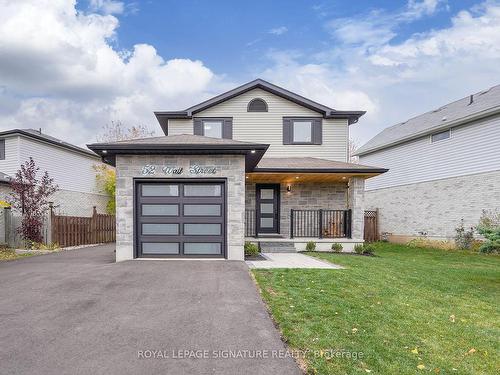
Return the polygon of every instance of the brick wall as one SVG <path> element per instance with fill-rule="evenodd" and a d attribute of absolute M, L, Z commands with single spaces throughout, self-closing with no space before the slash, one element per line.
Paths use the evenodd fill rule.
<path fill-rule="evenodd" d="M 379 228 L 381 232 L 389 232 L 397 236 L 419 236 L 419 232 L 425 232 L 428 236 L 438 239 L 450 239 L 454 237 L 456 227 L 463 217 L 466 226 L 473 226 L 477 225 L 483 209 L 500 209 L 500 171 L 444 179 L 364 192 L 368 210 L 379 208 Z"/>

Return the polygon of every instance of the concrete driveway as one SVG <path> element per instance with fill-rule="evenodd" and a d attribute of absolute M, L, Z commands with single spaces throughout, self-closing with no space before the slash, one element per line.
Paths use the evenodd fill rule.
<path fill-rule="evenodd" d="M 114 264 L 113 246 L 107 245 L 0 263 L 0 373 L 5 374 L 245 374 L 302 374 L 292 359 L 286 356 L 285 348 L 264 306 L 243 262 L 221 261 L 132 261 Z M 239 358 L 220 358 L 235 355 Z"/>

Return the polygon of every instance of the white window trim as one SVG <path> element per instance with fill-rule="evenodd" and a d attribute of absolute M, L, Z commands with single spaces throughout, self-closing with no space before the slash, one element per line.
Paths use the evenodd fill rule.
<path fill-rule="evenodd" d="M 430 144 L 438 143 L 452 139 L 453 131 L 452 133 L 452 128 L 449 128 L 449 129 L 438 131 L 429 135 L 429 140 Z M 432 140 L 433 136 L 445 132 L 449 132 L 449 137 L 447 138 L 434 141 Z"/>

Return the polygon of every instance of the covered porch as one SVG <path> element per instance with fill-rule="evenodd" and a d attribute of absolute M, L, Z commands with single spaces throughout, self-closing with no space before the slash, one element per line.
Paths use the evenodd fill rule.
<path fill-rule="evenodd" d="M 303 250 L 307 242 L 315 241 L 318 249 L 330 248 L 332 242 L 341 242 L 345 248 L 352 248 L 355 243 L 363 242 L 364 210 L 364 179 L 386 172 L 383 169 L 316 158 L 264 158 L 253 171 L 246 173 L 245 206 L 245 240 L 253 242 L 293 243 L 297 250 Z"/>

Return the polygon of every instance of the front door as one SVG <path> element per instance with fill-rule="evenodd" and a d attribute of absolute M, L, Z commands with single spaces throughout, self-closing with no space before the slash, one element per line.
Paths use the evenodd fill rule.
<path fill-rule="evenodd" d="M 280 184 L 256 184 L 256 202 L 257 234 L 269 234 L 267 233 L 278 234 L 280 230 L 279 228 L 280 208 Z"/>

